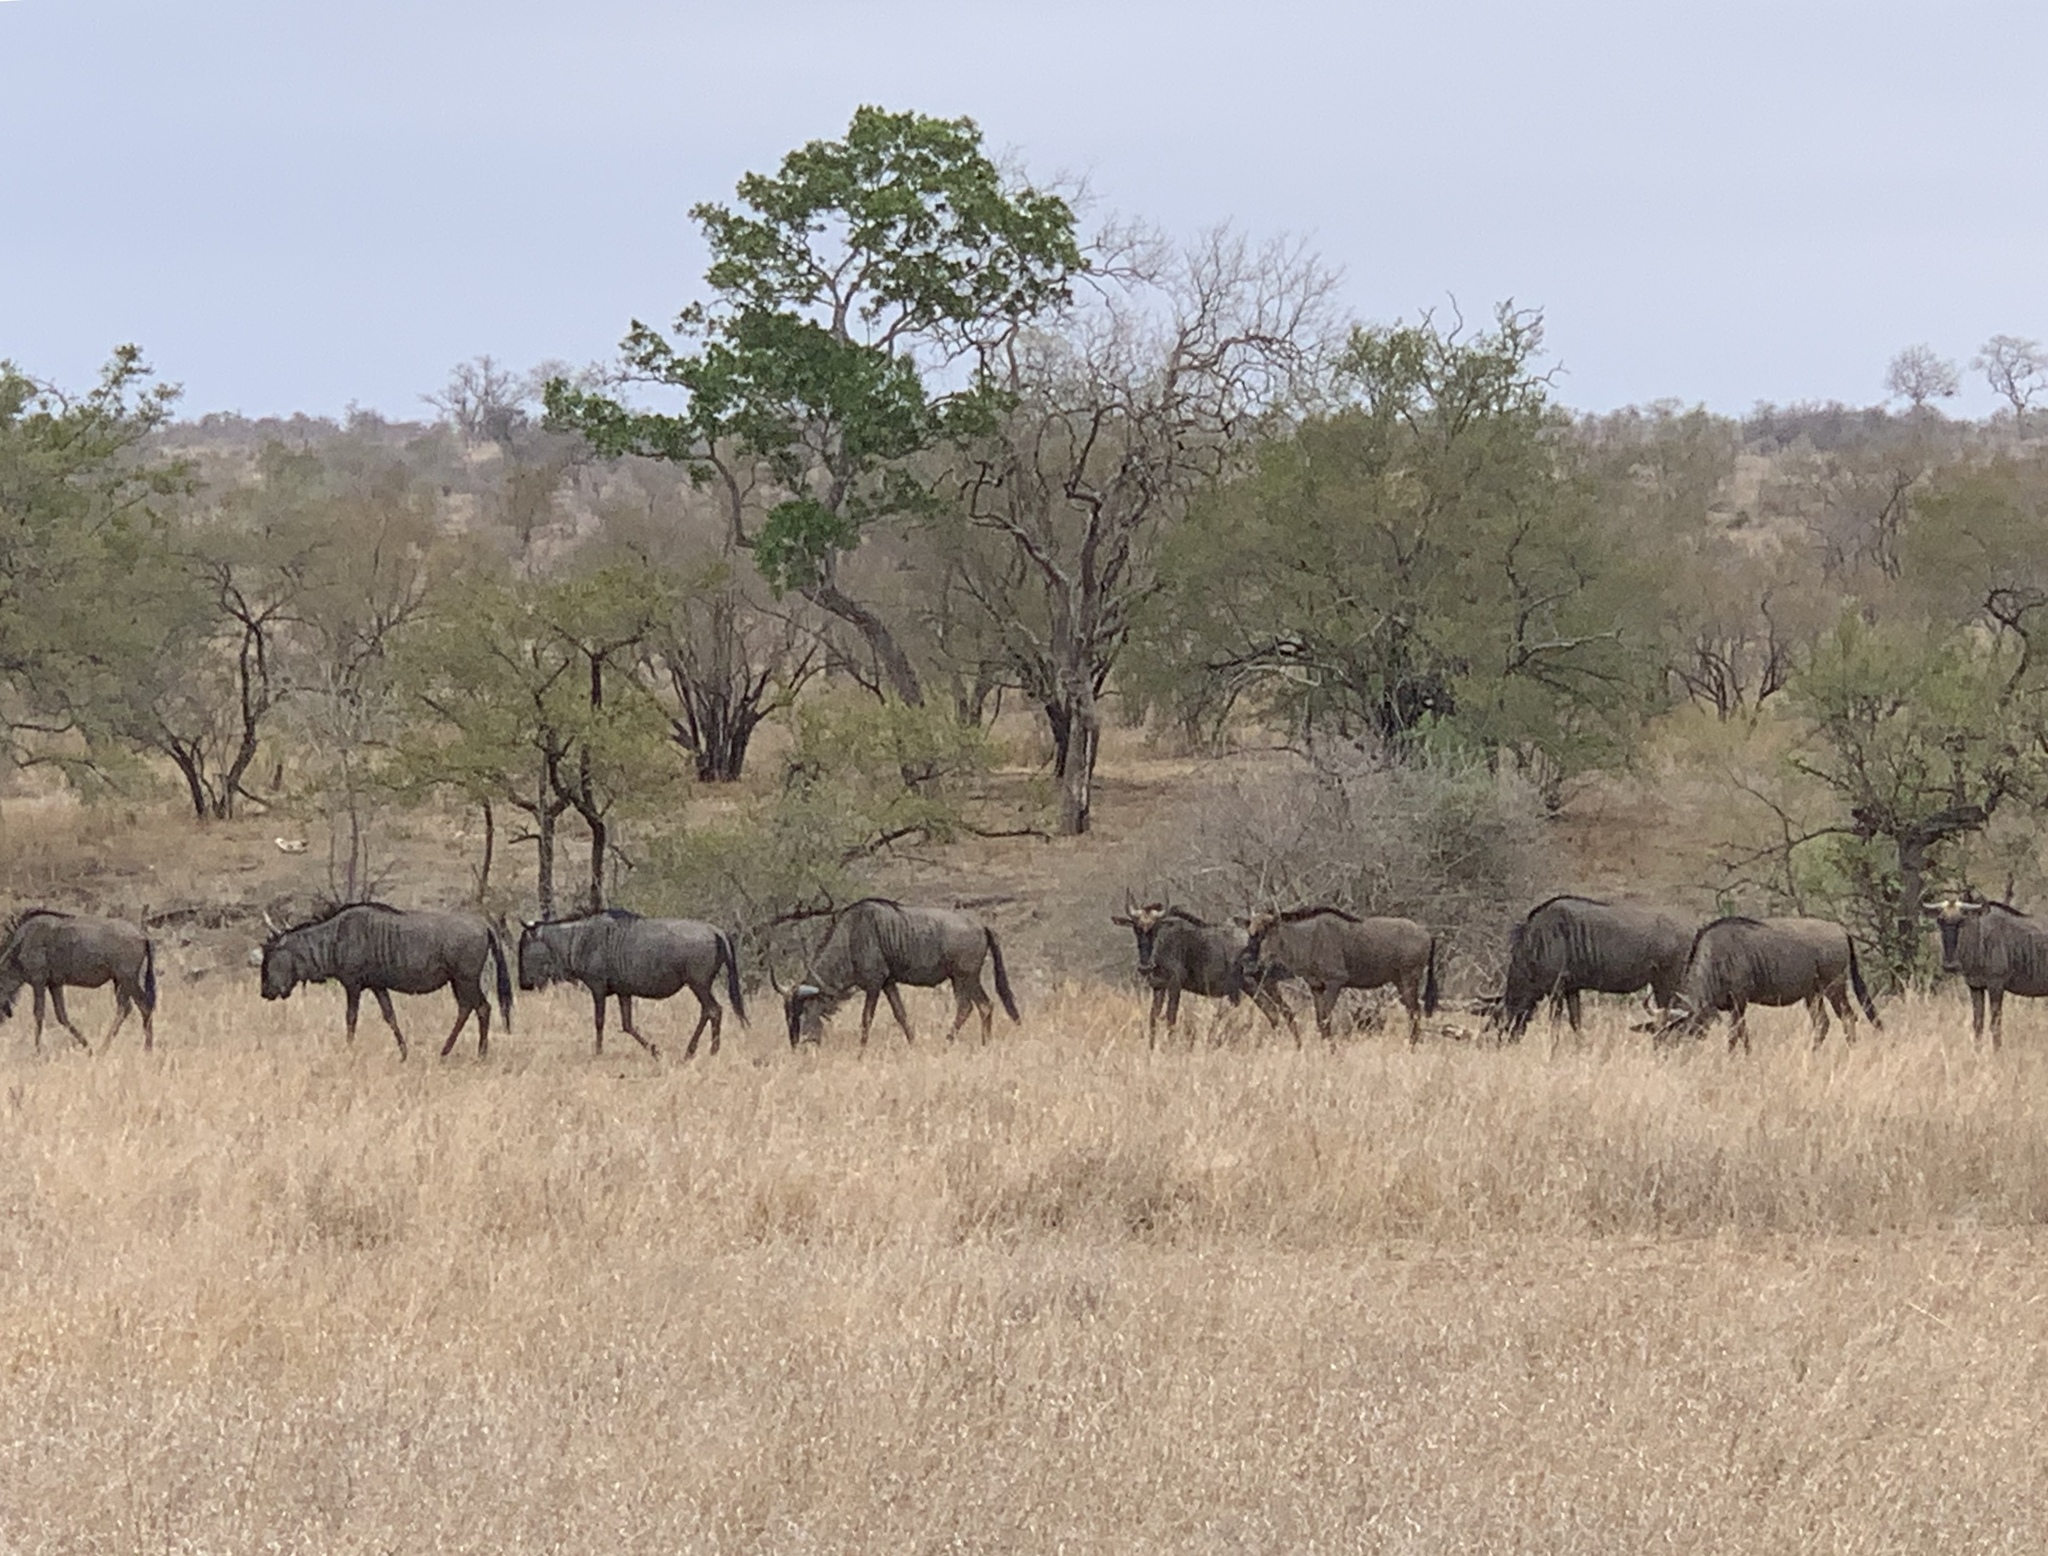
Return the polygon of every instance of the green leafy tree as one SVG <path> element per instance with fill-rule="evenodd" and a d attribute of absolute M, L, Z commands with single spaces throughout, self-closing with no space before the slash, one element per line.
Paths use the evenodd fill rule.
<path fill-rule="evenodd" d="M 1821 646 L 1787 693 L 1794 711 L 1807 725 L 1807 737 L 1789 760 L 1796 771 L 1824 785 L 1845 817 L 1809 834 L 1877 846 L 1883 852 L 1836 850 L 1861 902 L 1863 917 L 1894 977 L 1906 977 L 1921 961 L 1920 909 L 1928 875 L 1947 846 L 1984 828 L 2002 805 L 2039 803 L 2048 774 L 2048 748 L 2041 743 L 2043 688 L 2013 677 L 2024 652 L 2014 645 L 1927 622 L 1871 623 L 1852 610 Z"/>
<path fill-rule="evenodd" d="M 0 361 L 0 674 L 9 686 L 4 715 L 17 761 L 55 761 L 77 776 L 103 770 L 121 746 L 111 734 L 132 683 L 194 606 L 193 596 L 169 576 L 166 508 L 187 482 L 179 464 L 151 456 L 146 440 L 167 420 L 178 391 L 156 384 L 137 347 L 118 349 L 91 390 L 75 395 L 27 376 L 12 364 Z"/>
<path fill-rule="evenodd" d="M 1469 335 L 1433 322 L 1357 331 L 1344 364 L 1347 403 L 1266 447 L 1254 474 L 1199 505 L 1165 548 L 1159 606 L 1146 626 L 1151 652 L 1188 674 L 1219 680 L 1301 731 L 1373 739 L 1398 752 L 1445 745 L 1510 756 L 1555 795 L 1559 779 L 1622 755 L 1656 690 L 1655 592 L 1624 531 L 1597 503 L 1534 360 L 1542 339 L 1537 317 L 1502 307 L 1491 330 Z"/>
<path fill-rule="evenodd" d="M 607 904 L 607 869 L 616 851 L 617 820 L 636 805 L 654 806 L 675 773 L 665 716 L 635 672 L 641 646 L 668 603 L 640 570 L 614 567 L 556 581 L 475 582 L 405 645 L 398 662 L 402 685 L 432 719 L 412 725 L 399 738 L 399 771 L 410 785 L 448 785 L 474 803 L 502 803 L 531 817 L 538 854 L 538 892 L 543 915 L 556 910 L 556 823 L 566 812 L 578 816 L 590 841 L 583 905 L 594 910 Z"/>
<path fill-rule="evenodd" d="M 1065 300 L 1082 261 L 1068 204 L 1056 195 L 1012 182 L 986 154 L 973 121 L 860 108 L 842 140 L 813 142 L 788 154 L 775 174 L 749 174 L 739 182 L 737 206 L 703 203 L 692 211 L 710 248 L 709 299 L 683 309 L 670 336 L 636 321 L 622 348 L 631 375 L 683 395 L 681 412 L 647 411 L 555 379 L 545 397 L 552 423 L 580 431 L 599 452 L 673 458 L 732 493 L 731 525 L 773 587 L 801 595 L 858 633 L 892 693 L 907 704 L 923 702 L 923 680 L 889 621 L 846 589 L 842 565 L 873 523 L 928 511 L 933 495 L 919 456 L 988 429 L 1001 402 L 993 369 L 1003 346 L 1028 319 Z M 765 466 L 779 492 L 751 533 L 739 494 L 757 463 Z"/>

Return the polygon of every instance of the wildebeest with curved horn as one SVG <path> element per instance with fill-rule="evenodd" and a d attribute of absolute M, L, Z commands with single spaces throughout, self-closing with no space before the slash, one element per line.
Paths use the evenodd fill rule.
<path fill-rule="evenodd" d="M 1499 1023 L 1509 1038 L 1520 1038 L 1543 999 L 1561 1000 L 1573 1032 L 1581 1031 L 1581 992 L 1630 995 L 1648 986 L 1657 1005 L 1668 1011 L 1682 980 L 1698 925 L 1677 914 L 1657 907 L 1562 894 L 1543 901 L 1509 932 L 1508 959 Z"/>
<path fill-rule="evenodd" d="M 633 1024 L 633 999 L 668 999 L 688 986 L 698 1001 L 699 1016 L 683 1055 L 692 1058 L 708 1026 L 711 1055 L 719 1052 L 723 1014 L 714 989 L 721 967 L 725 972 L 728 996 L 741 1022 L 746 1021 L 736 953 L 728 936 L 713 925 L 694 920 L 649 918 L 616 907 L 591 914 L 525 924 L 517 949 L 519 988 L 532 991 L 558 981 L 579 981 L 593 996 L 595 1029 L 594 1054 L 601 1056 L 607 998 L 616 998 L 622 1028 L 652 1056 L 660 1052 Z"/>
<path fill-rule="evenodd" d="M 378 902 L 342 904 L 317 918 L 273 933 L 260 950 L 261 992 L 266 1001 L 286 998 L 300 983 L 338 982 L 345 993 L 347 1037 L 354 1041 L 361 993 L 371 991 L 404 1059 L 409 1052 L 390 999 L 390 993 L 423 994 L 449 986 L 458 1004 L 458 1018 L 439 1052 L 446 1058 L 473 1013 L 477 1024 L 479 1058 L 487 1055 L 490 1024 L 489 991 L 483 979 L 487 960 L 495 963 L 497 1000 L 504 1028 L 511 1029 L 512 986 L 505 955 L 496 931 L 481 917 L 436 911 L 401 910 Z"/>
<path fill-rule="evenodd" d="M 1439 999 L 1436 937 L 1414 920 L 1396 917 L 1359 918 L 1343 909 L 1328 905 L 1254 914 L 1246 921 L 1247 943 L 1241 958 L 1246 978 L 1257 979 L 1266 968 L 1277 966 L 1307 983 L 1313 994 L 1318 1033 L 1329 1039 L 1333 1009 L 1344 988 L 1369 989 L 1393 983 L 1409 1018 L 1409 1041 L 1419 1041 L 1421 1016 L 1436 1013 Z"/>
<path fill-rule="evenodd" d="M 884 996 L 907 1041 L 914 1040 L 898 985 L 933 987 L 950 982 L 956 999 L 956 1014 L 947 1038 L 954 1039 L 973 1009 L 980 1013 L 983 1041 L 989 1041 L 993 1008 L 980 979 L 984 960 L 992 961 L 997 994 L 1012 1022 L 1021 1020 L 996 935 L 971 915 L 962 911 L 909 906 L 879 897 L 861 899 L 834 913 L 824 943 L 801 982 L 786 995 L 785 1011 L 792 1048 L 807 1034 L 815 1036 L 824 1015 L 858 989 L 865 993 L 860 1042 L 865 1048 L 878 999 Z"/>
<path fill-rule="evenodd" d="M 1936 921 L 1941 937 L 1943 971 L 1962 974 L 1971 994 L 1974 1041 L 1983 1040 L 1988 995 L 1991 1045 L 1995 1051 L 2002 1045 L 2002 1006 L 2007 992 L 2026 997 L 2048 996 L 2048 926 L 2006 903 L 1966 898 L 1949 898 L 1937 904 L 1925 904 L 1922 910 Z"/>
<path fill-rule="evenodd" d="M 1731 1017 L 1729 1049 L 1750 1047 L 1745 1015 L 1750 1005 L 1783 1006 L 1806 1003 L 1817 1047 L 1829 1031 L 1828 1004 L 1843 1019 L 1846 1040 L 1855 1041 L 1855 1015 L 1848 998 L 1851 988 L 1875 1028 L 1882 1025 L 1861 973 L 1853 940 L 1842 926 L 1832 921 L 1799 917 L 1760 919 L 1738 915 L 1719 918 L 1702 927 L 1695 936 L 1674 1009 L 1682 1012 L 1664 1022 L 1661 1031 L 1702 1032 L 1718 1011 Z"/>
<path fill-rule="evenodd" d="M 39 907 L 22 912 L 9 924 L 0 947 L 0 1021 L 10 1016 L 19 991 L 24 984 L 32 988 L 36 1052 L 41 1052 L 46 996 L 58 1019 L 77 1045 L 90 1051 L 90 1043 L 68 1016 L 62 991 L 67 987 L 96 987 L 111 982 L 115 990 L 116 1016 L 102 1049 L 112 1044 L 132 1008 L 141 1010 L 145 1051 L 153 1049 L 153 1015 L 157 1002 L 153 943 L 141 929 L 124 921 L 63 912 Z"/>
<path fill-rule="evenodd" d="M 1241 926 L 1208 923 L 1187 910 L 1163 901 L 1137 905 L 1126 891 L 1126 912 L 1111 917 L 1112 924 L 1130 928 L 1135 936 L 1139 972 L 1152 991 L 1147 1030 L 1148 1048 L 1156 1047 L 1156 1028 L 1163 1007 L 1169 1034 L 1175 1029 L 1182 992 L 1228 1000 L 1233 1006 L 1248 994 L 1256 1007 L 1275 1028 L 1284 1019 L 1291 1031 L 1296 1029 L 1294 1014 L 1278 993 L 1277 984 L 1285 970 L 1275 967 L 1262 969 L 1258 979 L 1249 978 L 1242 957 L 1249 936 Z"/>

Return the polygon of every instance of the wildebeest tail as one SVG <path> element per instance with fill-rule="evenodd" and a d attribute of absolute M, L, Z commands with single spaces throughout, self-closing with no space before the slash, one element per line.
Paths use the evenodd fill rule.
<path fill-rule="evenodd" d="M 1001 949 L 993 931 L 985 929 L 984 934 L 992 960 L 996 990 L 1006 1012 L 1013 1022 L 1021 1022 L 1021 1015 L 1009 982 Z"/>
<path fill-rule="evenodd" d="M 1852 988 L 1865 1014 L 1876 1029 L 1882 1029 L 1882 1023 L 1861 972 L 1854 942 L 1852 937 L 1849 941 L 1849 974 Z"/>
<path fill-rule="evenodd" d="M 508 964 L 500 938 L 494 928 L 487 928 L 487 944 L 495 965 L 497 1002 L 503 1027 L 506 1032 L 512 1031 L 512 1014 L 513 992 Z"/>
<path fill-rule="evenodd" d="M 736 1015 L 743 1024 L 747 1022 L 741 987 L 736 950 L 731 940 L 723 931 L 715 931 L 720 958 L 726 970 L 728 997 Z"/>
<path fill-rule="evenodd" d="M 140 1008 L 145 1015 L 153 1015 L 157 1005 L 157 982 L 154 963 L 154 940 L 145 939 L 145 952 L 142 970 Z"/>
<path fill-rule="evenodd" d="M 1440 998 L 1440 989 L 1438 975 L 1438 940 L 1433 935 L 1430 942 L 1423 995 L 1423 1010 L 1426 1015 L 1436 1015 Z"/>

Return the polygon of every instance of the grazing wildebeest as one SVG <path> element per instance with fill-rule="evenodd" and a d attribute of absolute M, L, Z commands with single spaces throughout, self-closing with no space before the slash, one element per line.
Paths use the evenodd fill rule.
<path fill-rule="evenodd" d="M 1278 966 L 1307 983 L 1313 993 L 1318 1032 L 1329 1039 L 1331 1014 L 1344 988 L 1369 989 L 1393 983 L 1408 1015 L 1410 1043 L 1419 1040 L 1421 1016 L 1435 1013 L 1438 1005 L 1436 938 L 1419 923 L 1399 917 L 1360 918 L 1331 905 L 1252 915 L 1246 925 L 1248 936 L 1242 959 L 1246 977 L 1256 979 L 1268 966 Z"/>
<path fill-rule="evenodd" d="M 1936 920 L 1941 937 L 1943 971 L 1961 973 L 1971 993 L 1974 1041 L 1984 1036 L 1987 994 L 1989 999 L 1991 1044 L 1995 1051 L 2002 1043 L 2002 1006 L 2007 992 L 2029 998 L 2048 995 L 2048 926 L 2003 902 L 1950 898 L 1938 904 L 1925 904 L 1924 911 Z"/>
<path fill-rule="evenodd" d="M 473 1012 L 477 1022 L 479 1058 L 487 1054 L 490 1024 L 489 993 L 483 978 L 487 959 L 495 963 L 497 1002 L 506 1031 L 511 1029 L 512 987 L 506 960 L 497 933 L 480 917 L 445 912 L 400 910 L 380 902 L 344 904 L 313 920 L 275 932 L 260 950 L 261 992 L 266 1001 L 285 998 L 301 983 L 338 982 L 345 992 L 347 1039 L 354 1040 L 361 994 L 370 990 L 395 1038 L 402 1060 L 409 1052 L 390 999 L 390 993 L 425 994 L 447 985 L 458 1003 L 458 1018 L 440 1052 L 446 1058 Z"/>
<path fill-rule="evenodd" d="M 711 1055 L 719 1052 L 723 1013 L 714 990 L 720 968 L 724 969 L 731 1004 L 742 1022 L 746 1020 L 735 951 L 728 937 L 712 925 L 695 920 L 647 918 L 622 909 L 526 924 L 517 947 L 519 988 L 532 991 L 561 980 L 581 982 L 594 998 L 595 1054 L 601 1055 L 607 997 L 617 999 L 621 1025 L 651 1056 L 660 1052 L 634 1025 L 632 1001 L 636 998 L 667 999 L 688 986 L 696 996 L 700 1014 L 683 1056 L 692 1058 L 708 1026 Z"/>
<path fill-rule="evenodd" d="M 1111 923 L 1132 929 L 1136 940 L 1138 970 L 1153 991 L 1148 1021 L 1148 1049 L 1156 1045 L 1156 1028 L 1163 1006 L 1169 1033 L 1175 1029 L 1182 992 L 1229 1000 L 1234 1006 L 1247 993 L 1270 1024 L 1277 1027 L 1282 1019 L 1294 1030 L 1295 1016 L 1278 994 L 1277 984 L 1284 971 L 1277 968 L 1264 969 L 1258 980 L 1249 980 L 1241 957 L 1249 936 L 1241 926 L 1211 924 L 1184 909 L 1166 903 L 1134 904 L 1127 893 L 1126 913 L 1112 916 Z"/>
<path fill-rule="evenodd" d="M 993 1007 L 980 979 L 983 960 L 992 960 L 997 993 L 1012 1021 L 1021 1020 L 995 934 L 970 915 L 961 911 L 907 906 L 888 899 L 867 897 L 836 912 L 824 943 L 804 978 L 784 999 L 791 1047 L 807 1032 L 815 1038 L 824 1014 L 858 989 L 865 992 L 860 1041 L 866 1046 L 878 998 L 885 996 L 908 1042 L 914 1037 L 897 986 L 933 987 L 950 981 L 956 1000 L 956 1014 L 947 1038 L 955 1038 L 972 1010 L 979 1010 L 984 1043 L 990 1039 Z"/>
<path fill-rule="evenodd" d="M 1701 1032 L 1718 1011 L 1730 1014 L 1729 1049 L 1750 1047 L 1745 1015 L 1750 1005 L 1779 1006 L 1806 1003 L 1817 1047 L 1829 1031 L 1827 1004 L 1843 1019 L 1846 1040 L 1855 1041 L 1855 1014 L 1848 997 L 1851 988 L 1875 1028 L 1882 1025 L 1862 976 L 1853 941 L 1840 924 L 1822 919 L 1727 916 L 1703 926 L 1695 937 L 1674 1009 L 1683 1013 L 1668 1018 L 1661 1030 Z"/>
<path fill-rule="evenodd" d="M 1538 905 L 1510 931 L 1508 964 L 1498 1020 L 1509 1038 L 1521 1037 L 1541 1000 L 1562 1001 L 1573 1032 L 1581 1030 L 1581 991 L 1630 995 L 1647 986 L 1658 1006 L 1668 1010 L 1681 982 L 1697 926 L 1680 915 L 1652 906 L 1610 902 L 1574 895 L 1558 895 Z"/>
<path fill-rule="evenodd" d="M 10 1016 L 19 990 L 25 984 L 32 988 L 36 1052 L 41 1052 L 46 993 L 57 1018 L 78 1046 L 90 1049 L 88 1041 L 67 1014 L 63 992 L 65 987 L 94 987 L 113 982 L 117 1014 L 102 1048 L 110 1047 L 132 1008 L 141 1009 L 145 1050 L 153 1049 L 153 1015 L 157 1000 L 153 944 L 140 928 L 122 921 L 36 908 L 18 915 L 10 924 L 0 947 L 0 1021 Z"/>

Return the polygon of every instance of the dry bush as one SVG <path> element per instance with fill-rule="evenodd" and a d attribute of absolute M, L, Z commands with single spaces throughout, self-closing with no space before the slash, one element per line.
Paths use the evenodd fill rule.
<path fill-rule="evenodd" d="M 0 1547 L 23 1553 L 172 1549 L 753 1551 L 911 1549 L 1119 1551 L 1995 1549 L 2027 1544 L 2048 1514 L 2048 1471 L 2031 1445 L 2048 1345 L 2048 1309 L 2033 1300 L 2048 1193 L 2048 1143 L 2035 1105 L 2048 1063 L 2018 1029 L 2003 1055 L 1971 1051 L 1956 1002 L 1895 1005 L 1884 1036 L 1810 1050 L 1797 1012 L 1759 1015 L 1757 1053 L 1733 1058 L 1713 1042 L 1657 1054 L 1611 1023 L 1580 1046 L 1366 1043 L 1147 1054 L 1135 1000 L 1078 990 L 992 1046 L 883 1043 L 857 1058 L 842 1022 L 818 1054 L 790 1055 L 764 1022 L 711 1063 L 589 1062 L 581 999 L 529 998 L 492 1062 L 398 1063 L 387 1040 L 343 1047 L 332 991 L 264 1007 L 244 988 L 166 1005 L 162 1050 L 30 1060 L 15 1022 L 0 1070 L 0 1414 L 9 1424 Z M 404 1001 L 407 1025 L 433 1028 L 449 1003 Z"/>
<path fill-rule="evenodd" d="M 1213 789 L 1158 859 L 1147 879 L 1189 906 L 1240 914 L 1253 907 L 1334 904 L 1362 914 L 1411 916 L 1445 938 L 1448 978 L 1491 987 L 1504 933 L 1556 876 L 1543 807 L 1532 787 L 1509 774 L 1490 774 L 1483 765 L 1448 762 L 1393 763 L 1353 747 L 1331 745 L 1278 771 L 1238 773 Z"/>

